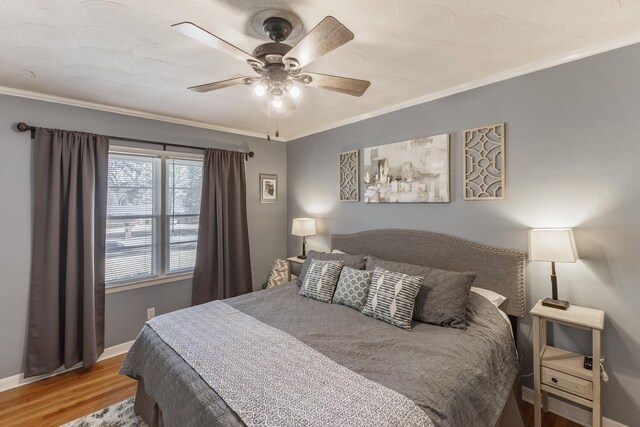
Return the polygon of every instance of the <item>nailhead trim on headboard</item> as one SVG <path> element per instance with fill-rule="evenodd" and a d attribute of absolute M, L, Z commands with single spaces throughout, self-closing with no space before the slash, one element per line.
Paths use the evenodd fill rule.
<path fill-rule="evenodd" d="M 439 239 L 446 240 L 473 248 L 492 251 L 516 256 L 518 265 L 518 281 L 517 285 L 518 297 L 518 312 L 507 313 L 520 317 L 524 317 L 526 309 L 525 306 L 525 253 L 521 251 L 502 249 L 476 243 L 442 234 L 431 232 L 418 230 L 398 229 L 381 229 L 377 230 L 368 230 L 359 232 L 344 234 L 331 235 L 331 248 L 335 249 L 335 239 L 348 239 L 356 236 L 371 235 L 382 235 L 386 233 L 402 233 L 426 236 Z"/>

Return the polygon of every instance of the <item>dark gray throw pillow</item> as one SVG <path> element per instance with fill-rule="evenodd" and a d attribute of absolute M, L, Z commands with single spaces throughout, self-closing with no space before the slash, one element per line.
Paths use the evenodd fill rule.
<path fill-rule="evenodd" d="M 304 280 L 312 259 L 323 260 L 331 260 L 342 261 L 343 265 L 353 268 L 361 270 L 365 269 L 365 261 L 366 255 L 356 255 L 332 253 L 326 253 L 312 250 L 307 253 L 307 258 L 303 264 L 298 279 L 298 285 L 301 286 Z"/>
<path fill-rule="evenodd" d="M 372 257 L 367 257 L 367 270 L 373 270 L 377 267 L 414 276 L 420 276 L 425 277 L 417 296 L 412 319 L 427 323 L 466 330 L 466 322 L 465 317 L 467 301 L 471 286 L 477 273 L 465 272 L 454 272 L 416 265 L 383 260 Z"/>

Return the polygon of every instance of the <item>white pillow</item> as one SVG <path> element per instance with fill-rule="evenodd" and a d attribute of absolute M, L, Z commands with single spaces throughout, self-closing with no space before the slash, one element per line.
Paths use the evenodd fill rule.
<path fill-rule="evenodd" d="M 502 295 L 497 293 L 490 290 L 485 289 L 476 287 L 471 287 L 471 291 L 485 298 L 491 302 L 495 307 L 499 307 L 507 298 Z"/>
<path fill-rule="evenodd" d="M 341 251 L 337 249 L 333 249 L 331 253 L 338 254 L 345 254 L 349 255 L 345 252 Z"/>

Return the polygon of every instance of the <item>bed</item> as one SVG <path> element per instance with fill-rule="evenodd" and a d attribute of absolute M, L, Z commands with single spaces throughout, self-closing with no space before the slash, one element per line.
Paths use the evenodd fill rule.
<path fill-rule="evenodd" d="M 470 294 L 467 306 L 467 330 L 454 329 L 413 321 L 411 332 L 404 331 L 345 306 L 325 303 L 299 296 L 296 282 L 230 299 L 183 310 L 177 316 L 185 316 L 185 321 L 166 322 L 166 330 L 145 325 L 125 359 L 121 372 L 139 381 L 134 410 L 150 425 L 237 426 L 266 424 L 262 411 L 267 414 L 280 404 L 283 408 L 309 404 L 305 393 L 287 397 L 287 402 L 276 402 L 278 396 L 262 402 L 263 395 L 257 395 L 255 404 L 244 402 L 244 408 L 228 396 L 227 381 L 211 376 L 229 372 L 214 369 L 224 361 L 198 359 L 196 347 L 210 347 L 231 338 L 216 335 L 215 329 L 225 320 L 220 311 L 229 311 L 229 316 L 246 319 L 248 324 L 231 335 L 265 327 L 301 344 L 326 362 L 331 371 L 340 371 L 343 376 L 366 382 L 360 388 L 370 393 L 375 389 L 382 402 L 377 407 L 382 411 L 397 396 L 411 402 L 428 421 L 412 425 L 457 426 L 524 426 L 520 413 L 519 366 L 512 327 L 524 313 L 524 256 L 522 252 L 493 248 L 435 233 L 410 230 L 371 230 L 357 233 L 332 236 L 332 248 L 353 254 L 362 253 L 388 260 L 427 266 L 452 271 L 474 271 L 477 275 L 473 285 L 499 293 L 508 299 L 499 307 L 511 320 L 511 325 L 489 301 L 474 293 Z M 244 363 L 243 371 L 251 370 L 251 364 L 261 368 L 250 376 L 260 377 L 274 365 L 283 364 L 272 378 L 302 378 L 290 369 L 303 359 L 282 353 L 282 361 L 266 361 L 257 354 L 248 354 L 237 354 L 237 364 Z M 314 411 L 314 417 L 298 424 L 337 425 Z M 326 400 L 324 408 L 335 409 L 331 397 L 324 395 L 317 398 Z M 347 395 L 351 390 L 343 384 L 337 393 Z M 306 387 L 310 395 L 323 387 Z M 254 351 L 267 353 L 270 347 L 266 346 Z M 360 419 L 352 424 L 368 425 Z M 254 393 L 255 386 L 245 392 Z"/>

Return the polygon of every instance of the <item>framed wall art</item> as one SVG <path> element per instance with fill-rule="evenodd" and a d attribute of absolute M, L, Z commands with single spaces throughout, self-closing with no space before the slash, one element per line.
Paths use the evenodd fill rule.
<path fill-rule="evenodd" d="M 271 174 L 259 174 L 259 181 L 260 203 L 276 203 L 277 199 L 277 193 L 278 189 L 277 184 L 277 175 Z"/>
<path fill-rule="evenodd" d="M 464 148 L 464 200 L 498 200 L 505 199 L 505 174 L 506 170 L 505 159 L 505 123 L 501 123 L 465 130 L 463 134 Z"/>
<path fill-rule="evenodd" d="M 406 141 L 371 147 L 364 149 L 364 198 L 366 203 L 450 203 L 450 158 L 449 133 L 434 136 L 419 138 Z"/>
<path fill-rule="evenodd" d="M 359 150 L 354 150 L 352 151 L 344 152 L 339 154 L 339 201 L 360 201 L 359 182 Z"/>

